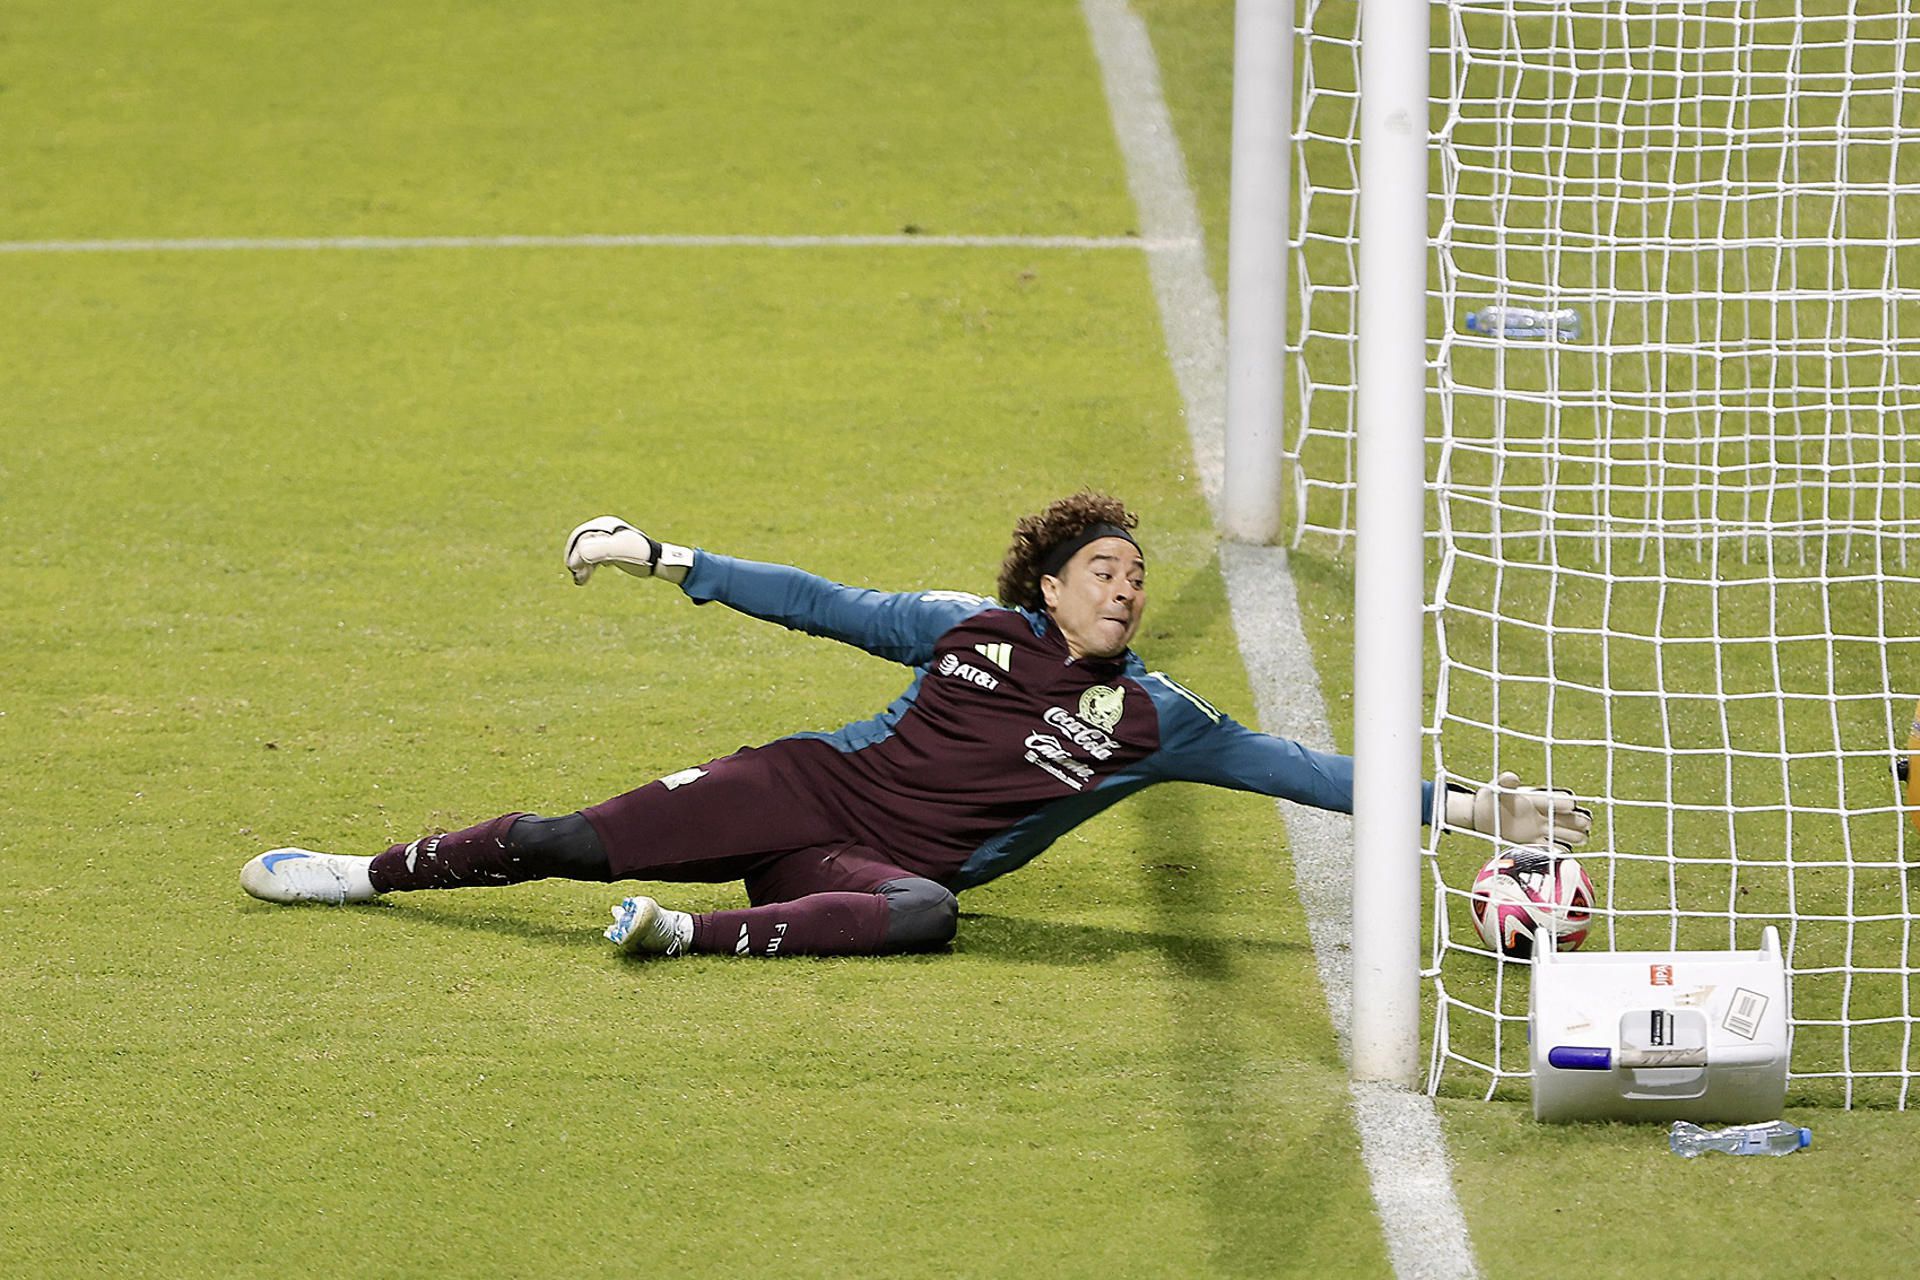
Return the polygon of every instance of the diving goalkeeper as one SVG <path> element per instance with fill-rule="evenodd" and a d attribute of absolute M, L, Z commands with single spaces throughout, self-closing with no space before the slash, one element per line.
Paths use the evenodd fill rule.
<path fill-rule="evenodd" d="M 1149 671 L 1129 647 L 1146 608 L 1146 558 L 1134 535 L 1138 520 L 1119 500 L 1083 491 L 1019 521 L 998 578 L 999 601 L 954 591 L 891 593 L 849 588 L 787 566 L 752 562 L 659 541 L 613 516 L 588 521 L 572 531 L 564 557 L 577 585 L 604 565 L 678 585 L 695 603 L 716 602 L 787 628 L 841 640 L 911 669 L 909 686 L 884 712 L 831 733 L 801 733 L 679 771 L 574 814 L 547 818 L 519 812 L 361 857 L 282 848 L 252 858 L 240 873 L 245 891 L 271 902 L 357 903 L 395 892 L 516 883 L 555 876 L 587 881 L 744 882 L 749 907 L 689 915 L 639 895 L 619 903 L 606 937 L 630 954 L 855 955 L 941 948 L 956 936 L 957 894 L 1021 867 L 1067 831 L 1132 793 L 1161 781 L 1191 781 L 1251 791 L 1345 813 L 1353 809 L 1353 759 L 1245 728 L 1164 674 Z M 1584 842 L 1591 817 L 1567 792 L 1525 786 L 1506 774 L 1479 790 L 1423 783 L 1416 798 L 1422 817 L 1522 844 Z"/>

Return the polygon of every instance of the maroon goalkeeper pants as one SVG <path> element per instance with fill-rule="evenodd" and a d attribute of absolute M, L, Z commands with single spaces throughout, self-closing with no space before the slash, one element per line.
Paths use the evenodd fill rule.
<path fill-rule="evenodd" d="M 542 841 L 551 821 L 515 812 L 463 830 L 395 846 L 374 859 L 368 873 L 380 892 L 512 884 L 556 875 L 605 881 L 623 879 L 706 882 L 744 881 L 751 908 L 696 914 L 692 950 L 741 954 L 871 954 L 938 947 L 952 940 L 957 919 L 956 898 L 945 886 L 898 865 L 858 839 L 814 802 L 807 774 L 832 765 L 831 746 L 809 739 L 788 739 L 679 772 L 581 812 L 602 847 L 589 858 L 559 856 Z"/>
<path fill-rule="evenodd" d="M 689 882 L 743 881 L 752 908 L 697 915 L 693 950 L 751 954 L 869 954 L 942 945 L 952 939 L 958 910 L 951 892 L 863 844 L 815 803 L 808 775 L 833 747 L 811 739 L 786 739 L 681 771 L 582 811 L 600 837 L 615 878 Z"/>

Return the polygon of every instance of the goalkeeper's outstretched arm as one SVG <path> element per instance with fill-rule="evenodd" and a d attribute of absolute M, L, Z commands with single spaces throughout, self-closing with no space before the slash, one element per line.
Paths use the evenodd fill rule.
<path fill-rule="evenodd" d="M 1164 757 L 1159 766 L 1162 776 L 1252 791 L 1340 812 L 1353 811 L 1354 759 L 1349 755 L 1313 750 L 1295 741 L 1249 729 L 1212 708 L 1162 674 L 1149 674 L 1152 689 L 1181 693 L 1181 698 L 1161 696 Z M 1556 843 L 1570 847 L 1585 843 L 1591 828 L 1591 814 L 1568 790 L 1523 785 L 1515 773 L 1507 772 L 1476 789 L 1450 783 L 1443 787 L 1421 783 L 1421 821 L 1439 822 L 1444 828 L 1490 836 L 1514 844 Z"/>
<path fill-rule="evenodd" d="M 582 523 L 568 538 L 565 563 L 577 584 L 584 584 L 598 565 L 609 564 L 635 576 L 663 578 L 679 585 L 696 603 L 719 602 L 748 615 L 798 631 L 842 641 L 889 660 L 915 667 L 931 659 L 936 639 L 965 618 L 993 606 L 990 600 L 970 593 L 943 591 L 894 593 L 846 586 L 787 565 L 748 561 L 659 541 L 618 517 L 604 516 Z"/>
<path fill-rule="evenodd" d="M 1570 847 L 1585 843 L 1591 829 L 1592 811 L 1577 803 L 1571 790 L 1523 785 L 1516 773 L 1507 771 L 1476 789 L 1453 783 L 1446 784 L 1442 815 L 1446 827 L 1473 832 L 1513 844 L 1532 845 L 1555 843 Z"/>

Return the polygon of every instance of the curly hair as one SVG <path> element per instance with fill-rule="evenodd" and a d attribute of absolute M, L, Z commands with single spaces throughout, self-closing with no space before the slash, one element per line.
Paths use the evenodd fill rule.
<path fill-rule="evenodd" d="M 1118 499 L 1088 490 L 1052 502 L 1044 511 L 1021 518 L 1014 529 L 1013 540 L 999 572 L 997 590 L 999 602 L 1038 611 L 1044 610 L 1040 567 L 1050 549 L 1096 524 L 1104 523 L 1131 530 L 1138 526 L 1138 518 Z"/>

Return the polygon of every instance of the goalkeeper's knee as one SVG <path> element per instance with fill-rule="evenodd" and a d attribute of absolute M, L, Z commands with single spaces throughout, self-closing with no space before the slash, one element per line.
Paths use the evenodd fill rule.
<path fill-rule="evenodd" d="M 882 883 L 876 892 L 887 899 L 889 913 L 885 943 L 888 951 L 925 950 L 944 946 L 952 941 L 957 931 L 957 899 L 951 891 L 931 880 L 918 877 L 907 877 Z"/>

